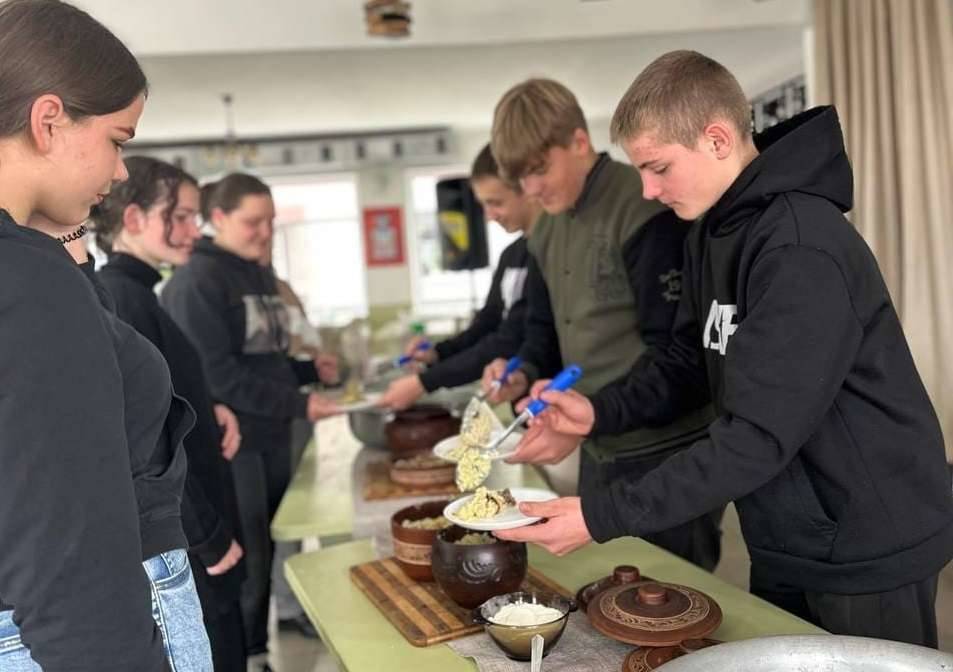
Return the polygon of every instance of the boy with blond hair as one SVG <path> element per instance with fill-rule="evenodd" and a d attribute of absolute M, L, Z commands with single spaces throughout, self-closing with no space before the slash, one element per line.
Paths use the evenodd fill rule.
<path fill-rule="evenodd" d="M 534 427 L 522 448 L 527 454 L 573 444 L 580 437 L 610 435 L 644 426 L 711 398 L 718 416 L 706 437 L 639 480 L 617 479 L 607 489 L 583 494 L 582 501 L 564 500 L 529 508 L 532 514 L 549 517 L 547 524 L 498 536 L 533 541 L 559 552 L 624 535 L 644 536 L 734 500 L 751 558 L 751 591 L 834 633 L 875 637 L 937 647 L 935 604 L 938 572 L 953 557 L 953 499 L 939 424 L 911 356 L 901 326 L 872 253 L 844 216 L 852 204 L 852 177 L 835 109 L 817 107 L 752 138 L 747 101 L 738 83 L 722 65 L 694 51 L 674 51 L 659 58 L 637 77 L 617 108 L 610 129 L 642 176 L 645 196 L 670 205 L 682 218 L 699 220 L 688 237 L 680 303 L 669 346 L 645 368 L 587 398 L 576 393 L 541 395 L 554 405 Z"/>
<path fill-rule="evenodd" d="M 531 236 L 526 292 L 528 307 L 524 342 L 519 352 L 524 366 L 493 401 L 516 399 L 528 392 L 528 383 L 569 363 L 579 364 L 585 373 L 576 387 L 591 394 L 635 368 L 642 368 L 668 344 L 678 298 L 683 245 L 688 223 L 678 221 L 671 211 L 642 198 L 638 172 L 594 150 L 583 113 L 574 95 L 559 82 L 533 78 L 508 90 L 495 110 L 490 146 L 504 176 L 520 185 L 527 196 L 538 200 L 544 211 Z M 613 478 L 624 476 L 634 480 L 651 471 L 669 457 L 705 434 L 711 415 L 706 403 L 621 436 L 601 437 L 583 442 L 578 490 L 584 494 L 605 488 Z M 704 512 L 646 536 L 648 540 L 711 571 L 720 559 L 720 507 L 712 513 Z M 557 464 L 581 443 L 577 441 L 566 453 L 533 456 L 532 463 Z M 483 375 L 486 384 L 501 374 L 504 360 L 494 362 Z M 530 461 L 527 455 L 516 454 L 511 461 Z"/>

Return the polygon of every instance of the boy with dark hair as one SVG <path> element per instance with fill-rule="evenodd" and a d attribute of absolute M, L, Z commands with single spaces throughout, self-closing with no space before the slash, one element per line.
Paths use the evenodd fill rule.
<path fill-rule="evenodd" d="M 384 406 L 399 409 L 407 408 L 426 393 L 440 388 L 463 385 L 479 379 L 485 366 L 496 358 L 508 358 L 515 354 L 523 340 L 526 305 L 524 294 L 527 258 L 527 240 L 540 213 L 539 205 L 521 191 L 518 185 L 509 184 L 501 178 L 490 148 L 487 144 L 473 161 L 470 183 L 488 221 L 495 221 L 507 232 L 524 234 L 503 250 L 493 276 L 485 305 L 476 315 L 468 328 L 456 336 L 437 343 L 432 349 L 421 351 L 417 347 L 425 337 L 416 337 L 408 343 L 405 352 L 430 366 L 423 372 L 402 377 L 392 382 L 379 403 Z"/>

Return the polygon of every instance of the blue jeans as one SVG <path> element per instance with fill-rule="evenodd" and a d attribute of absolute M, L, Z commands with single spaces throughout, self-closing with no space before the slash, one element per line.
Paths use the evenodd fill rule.
<path fill-rule="evenodd" d="M 213 668 L 209 643 L 203 622 L 201 608 L 185 550 L 176 549 L 153 557 L 142 563 L 151 585 L 153 617 L 162 634 L 166 653 L 172 672 L 212 672 Z M 40 666 L 33 661 L 28 650 L 21 642 L 18 628 L 12 620 L 13 611 L 0 612 L 0 672 L 42 672 Z"/>

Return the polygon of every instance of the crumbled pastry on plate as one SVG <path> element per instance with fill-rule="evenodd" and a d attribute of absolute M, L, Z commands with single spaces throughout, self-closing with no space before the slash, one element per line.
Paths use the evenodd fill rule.
<path fill-rule="evenodd" d="M 455 516 L 461 520 L 468 521 L 486 520 L 495 517 L 511 506 L 515 506 L 516 502 L 507 488 L 500 491 L 490 490 L 482 486 L 477 488 L 471 498 L 455 512 Z"/>

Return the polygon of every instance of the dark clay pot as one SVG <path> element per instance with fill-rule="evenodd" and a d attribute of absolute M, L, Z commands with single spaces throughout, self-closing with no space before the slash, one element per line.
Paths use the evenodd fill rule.
<path fill-rule="evenodd" d="M 398 413 L 385 427 L 385 433 L 389 447 L 395 457 L 406 457 L 432 450 L 435 444 L 444 439 L 459 434 L 461 419 L 452 416 L 446 408 L 436 405 L 419 405 Z"/>
<path fill-rule="evenodd" d="M 527 549 L 525 543 L 504 541 L 497 539 L 492 543 L 476 545 L 461 545 L 452 543 L 471 531 L 457 526 L 452 526 L 438 533 L 432 546 L 432 566 L 433 576 L 442 590 L 458 605 L 470 609 L 482 604 L 490 598 L 519 590 L 527 572 Z"/>

